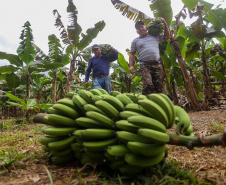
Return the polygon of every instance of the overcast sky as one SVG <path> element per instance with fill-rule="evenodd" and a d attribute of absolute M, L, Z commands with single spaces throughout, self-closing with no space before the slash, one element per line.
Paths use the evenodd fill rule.
<path fill-rule="evenodd" d="M 68 5 L 68 0 L 1 0 L 0 7 L 0 23 L 1 27 L 0 32 L 0 51 L 15 54 L 21 40 L 19 38 L 25 22 L 29 21 L 31 25 L 31 29 L 33 30 L 34 42 L 48 55 L 48 36 L 51 34 L 55 34 L 59 39 L 60 37 L 59 30 L 54 26 L 55 20 L 52 11 L 56 8 L 62 17 L 62 20 L 65 26 L 69 25 L 66 9 Z M 131 41 L 138 36 L 134 27 L 134 22 L 122 16 L 120 12 L 114 8 L 110 0 L 73 0 L 74 3 L 78 10 L 78 23 L 82 28 L 82 32 L 85 33 L 88 28 L 94 27 L 94 24 L 101 20 L 105 21 L 106 25 L 103 31 L 99 33 L 90 45 L 95 43 L 102 44 L 110 44 L 125 56 L 125 59 L 128 60 L 125 50 L 130 48 Z M 150 1 L 146 0 L 121 0 L 124 2 L 152 17 L 154 17 L 149 7 Z M 173 10 L 174 16 L 182 9 L 183 5 L 182 0 L 171 0 L 171 5 Z M 224 3 L 222 7 L 226 8 L 226 2 L 223 0 L 214 0 L 215 5 L 216 4 Z M 6 65 L 10 64 L 6 61 L 0 60 L 0 66 Z M 208 2 L 214 2 L 211 0 L 205 0 Z"/>

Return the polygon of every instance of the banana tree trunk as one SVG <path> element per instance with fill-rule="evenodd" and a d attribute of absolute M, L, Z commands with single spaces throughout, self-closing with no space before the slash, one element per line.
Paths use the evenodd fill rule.
<path fill-rule="evenodd" d="M 30 97 L 30 88 L 31 78 L 30 74 L 26 74 L 26 83 L 27 81 L 26 87 L 27 89 L 26 93 L 25 102 L 27 102 L 27 101 Z"/>
<path fill-rule="evenodd" d="M 70 92 L 70 86 L 72 77 L 74 73 L 75 67 L 75 60 L 72 60 L 70 63 L 70 69 L 69 73 L 67 77 L 66 88 L 67 93 Z"/>
<path fill-rule="evenodd" d="M 178 105 L 178 101 L 179 103 L 177 94 L 176 85 L 174 81 L 172 84 L 172 94 L 173 98 L 172 98 L 175 105 Z"/>
<path fill-rule="evenodd" d="M 213 91 L 212 86 L 210 82 L 210 77 L 209 72 L 207 66 L 206 56 L 205 51 L 204 44 L 202 44 L 202 55 L 203 71 L 203 79 L 205 88 L 204 91 L 204 104 L 205 108 L 208 108 L 208 101 L 211 101 L 213 96 Z"/>
<path fill-rule="evenodd" d="M 55 104 L 56 102 L 56 91 L 57 77 L 57 73 L 54 69 L 53 74 L 52 87 L 53 92 L 52 95 L 52 103 Z"/>
<path fill-rule="evenodd" d="M 37 104 L 40 104 L 41 102 L 41 90 L 40 88 L 37 92 L 36 100 L 37 98 Z"/>
<path fill-rule="evenodd" d="M 125 75 L 125 77 L 126 89 L 127 93 L 130 93 L 131 91 L 131 78 L 129 76 Z"/>
<path fill-rule="evenodd" d="M 193 86 L 192 82 L 188 73 L 187 70 L 186 66 L 180 51 L 180 47 L 178 42 L 173 38 L 171 36 L 170 41 L 171 39 L 171 44 L 173 45 L 175 49 L 175 53 L 177 57 L 182 73 L 184 81 L 184 83 L 189 104 L 190 104 L 191 108 L 196 109 L 200 109 L 199 101 L 198 96 Z"/>

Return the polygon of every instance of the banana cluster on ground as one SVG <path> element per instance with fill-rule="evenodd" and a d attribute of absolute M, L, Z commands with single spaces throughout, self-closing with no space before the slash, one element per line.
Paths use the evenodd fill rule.
<path fill-rule="evenodd" d="M 131 175 L 136 174 L 144 169 L 155 165 L 163 161 L 167 156 L 167 150 L 166 145 L 169 141 L 169 136 L 166 129 L 172 128 L 176 123 L 176 131 L 184 135 L 191 135 L 193 131 L 189 116 L 181 107 L 174 105 L 170 99 L 165 94 L 150 94 L 147 96 L 131 93 L 121 93 L 113 90 L 109 95 L 104 89 L 93 89 L 89 91 L 85 90 L 69 93 L 66 98 L 57 101 L 53 106 L 48 109 L 48 115 L 44 117 L 46 125 L 40 130 L 46 135 L 40 137 L 38 141 L 41 143 L 44 151 L 49 152 L 51 161 L 55 164 L 64 163 L 73 160 L 79 160 L 83 164 L 90 163 L 96 165 L 105 165 L 124 174 Z"/>

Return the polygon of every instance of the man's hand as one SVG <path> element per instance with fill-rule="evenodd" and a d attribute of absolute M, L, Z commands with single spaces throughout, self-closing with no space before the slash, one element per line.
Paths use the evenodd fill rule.
<path fill-rule="evenodd" d="M 89 82 L 85 82 L 86 87 L 88 88 L 89 84 Z"/>
<path fill-rule="evenodd" d="M 109 50 L 116 51 L 114 50 L 116 49 L 111 46 L 109 46 Z"/>
<path fill-rule="evenodd" d="M 132 65 L 129 69 L 131 74 L 133 74 L 135 71 L 135 69 Z"/>
<path fill-rule="evenodd" d="M 167 24 L 164 18 L 160 17 L 156 17 L 163 22 L 165 24 Z"/>

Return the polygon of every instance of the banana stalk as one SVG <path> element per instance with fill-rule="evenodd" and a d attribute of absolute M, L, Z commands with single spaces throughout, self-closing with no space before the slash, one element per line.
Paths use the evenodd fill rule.
<path fill-rule="evenodd" d="M 166 144 L 181 146 L 185 146 L 189 149 L 191 150 L 195 147 L 201 147 L 214 146 L 219 145 L 226 146 L 226 128 L 223 133 L 219 134 L 215 134 L 210 136 L 198 135 L 197 137 L 195 136 L 184 136 L 172 133 L 166 133 L 169 135 L 170 139 L 168 143 Z"/>

